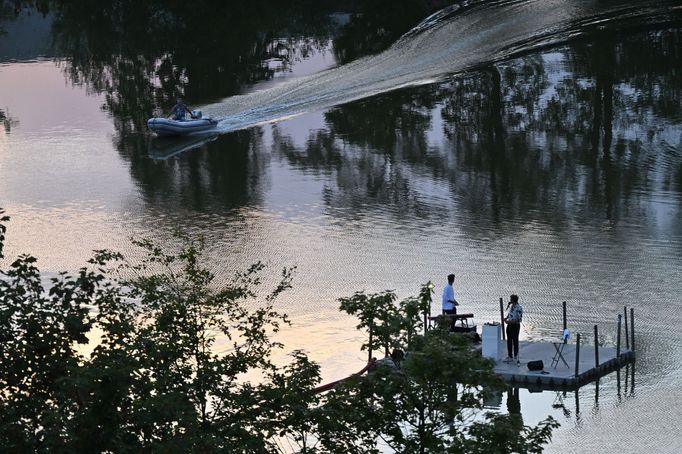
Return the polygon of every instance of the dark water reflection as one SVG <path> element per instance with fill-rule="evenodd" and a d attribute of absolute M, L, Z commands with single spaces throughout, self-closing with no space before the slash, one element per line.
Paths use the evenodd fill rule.
<path fill-rule="evenodd" d="M 183 198 L 182 205 L 201 211 L 208 208 L 203 199 L 209 198 L 227 208 L 259 204 L 258 179 L 267 179 L 267 166 L 262 161 L 271 154 L 291 168 L 309 174 L 334 177 L 326 183 L 323 199 L 331 215 L 359 217 L 365 212 L 390 206 L 399 223 L 409 218 L 438 221 L 450 198 L 459 199 L 461 214 L 474 229 L 510 229 L 536 221 L 560 232 L 573 222 L 615 226 L 656 196 L 667 193 L 678 211 L 682 187 L 682 157 L 680 135 L 682 75 L 676 69 L 680 62 L 680 33 L 677 29 L 646 32 L 627 38 L 612 35 L 505 62 L 436 86 L 405 90 L 334 108 L 324 114 L 324 126 L 294 138 L 284 127 L 263 127 L 220 137 L 202 150 L 193 150 L 172 163 L 150 162 L 143 136 L 119 150 L 132 162 L 131 172 L 152 200 L 155 192 L 174 193 L 197 191 L 197 197 Z M 426 184 L 438 186 L 437 198 L 419 186 Z M 264 145 L 263 135 L 269 136 L 271 145 Z"/>

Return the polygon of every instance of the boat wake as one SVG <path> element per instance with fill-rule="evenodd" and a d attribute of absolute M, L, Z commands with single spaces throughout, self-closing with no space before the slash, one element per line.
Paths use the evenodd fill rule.
<path fill-rule="evenodd" d="M 441 11 L 429 17 L 382 53 L 360 59 L 345 65 L 282 83 L 268 89 L 228 98 L 218 103 L 201 107 L 205 113 L 219 120 L 217 132 L 225 133 L 287 118 L 308 112 L 320 110 L 405 87 L 437 82 L 461 73 L 541 48 L 562 43 L 604 29 L 617 30 L 644 25 L 651 26 L 679 21 L 682 16 L 682 1 L 663 0 L 644 2 L 616 0 L 491 0 L 467 2 Z"/>

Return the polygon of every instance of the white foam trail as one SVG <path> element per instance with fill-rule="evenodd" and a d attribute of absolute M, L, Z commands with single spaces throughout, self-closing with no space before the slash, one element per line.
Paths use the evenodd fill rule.
<path fill-rule="evenodd" d="M 261 91 L 228 98 L 219 103 L 203 107 L 204 111 L 215 118 L 221 118 L 218 131 L 227 132 L 327 108 L 404 87 L 436 82 L 456 73 L 506 58 L 514 54 L 561 41 L 580 35 L 588 27 L 603 21 L 613 22 L 624 16 L 652 14 L 670 6 L 670 1 L 648 2 L 645 8 L 626 1 L 602 2 L 598 0 L 508 0 L 487 2 L 450 14 L 436 15 L 425 21 L 384 52 L 357 60 L 348 64 L 315 74 L 295 79 Z"/>

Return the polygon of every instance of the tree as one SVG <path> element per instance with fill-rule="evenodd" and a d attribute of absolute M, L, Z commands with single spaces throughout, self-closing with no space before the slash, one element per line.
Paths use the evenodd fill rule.
<path fill-rule="evenodd" d="M 362 345 L 361 349 L 367 349 L 369 358 L 371 358 L 374 351 L 384 350 L 387 357 L 391 347 L 397 347 L 399 330 L 400 316 L 394 303 L 397 297 L 393 291 L 386 291 L 382 293 L 367 295 L 363 292 L 356 292 L 352 297 L 340 299 L 340 309 L 352 315 L 357 315 L 359 319 L 358 329 L 366 329 L 368 333 L 368 341 Z"/>
<path fill-rule="evenodd" d="M 272 362 L 271 352 L 282 346 L 269 337 L 289 321 L 274 309 L 276 297 L 290 286 L 293 269 L 285 269 L 274 289 L 260 298 L 256 290 L 261 284 L 264 266 L 259 262 L 243 272 L 236 272 L 232 281 L 223 287 L 216 286 L 213 275 L 201 265 L 202 241 L 181 238 L 184 245 L 178 254 L 169 254 L 152 241 L 135 241 L 148 254 L 140 264 L 132 264 L 116 253 L 101 250 L 75 277 L 63 272 L 45 288 L 34 257 L 20 256 L 0 278 L 0 415 L 0 444 L 10 451 L 136 452 L 142 450 L 216 452 L 239 447 L 245 451 L 277 452 L 277 438 L 297 434 L 300 409 L 314 406 L 313 387 L 319 383 L 319 367 L 296 351 L 290 364 L 280 368 Z M 97 345 L 89 356 L 78 345 L 90 342 Z M 259 304 L 255 310 L 247 310 L 246 304 Z"/>
<path fill-rule="evenodd" d="M 0 390 L 0 444 L 12 453 L 41 450 L 59 450 L 67 441 L 68 435 L 64 429 L 76 409 L 77 396 L 71 394 L 71 380 L 76 380 L 82 357 L 76 346 L 87 342 L 87 334 L 93 326 L 86 305 L 97 296 L 102 277 L 82 269 L 75 278 L 62 273 L 53 279 L 49 291 L 45 289 L 34 257 L 22 255 L 13 262 L 8 271 L 0 271 Z M 0 224 L 0 253 L 4 242 L 5 225 Z M 7 222 L 9 218 L 2 215 L 0 222 Z"/>

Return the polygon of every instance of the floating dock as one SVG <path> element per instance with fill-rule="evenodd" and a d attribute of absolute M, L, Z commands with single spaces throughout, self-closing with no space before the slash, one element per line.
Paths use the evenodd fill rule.
<path fill-rule="evenodd" d="M 561 340 L 552 342 L 532 341 L 519 341 L 519 365 L 516 361 L 508 363 L 498 358 L 506 355 L 506 344 L 505 340 L 503 299 L 499 298 L 501 323 L 493 322 L 484 324 L 482 335 L 482 355 L 495 361 L 494 372 L 511 384 L 518 386 L 560 390 L 575 389 L 585 384 L 635 361 L 635 339 L 634 308 L 623 307 L 623 314 L 617 315 L 616 347 L 600 346 L 598 325 L 594 325 L 594 341 L 592 345 L 584 345 L 581 341 L 581 334 L 577 332 L 575 343 L 568 344 L 569 334 L 567 319 L 567 301 L 562 302 L 563 334 Z M 542 361 L 542 370 L 529 370 L 528 363 L 534 361 Z M 621 334 L 624 334 L 625 346 L 621 342 Z"/>
<path fill-rule="evenodd" d="M 520 366 L 516 362 L 508 363 L 500 359 L 495 363 L 494 372 L 503 378 L 508 383 L 525 387 L 539 387 L 545 389 L 573 389 L 583 385 L 634 361 L 636 353 L 629 349 L 623 349 L 618 353 L 617 348 L 600 346 L 598 350 L 598 357 L 593 345 L 582 345 L 576 357 L 576 344 L 566 344 L 563 349 L 562 355 L 567 364 L 559 359 L 555 367 L 552 363 L 556 353 L 556 348 L 552 342 L 520 341 L 519 346 Z M 543 370 L 533 371 L 528 369 L 528 362 L 538 360 L 543 361 Z"/>

